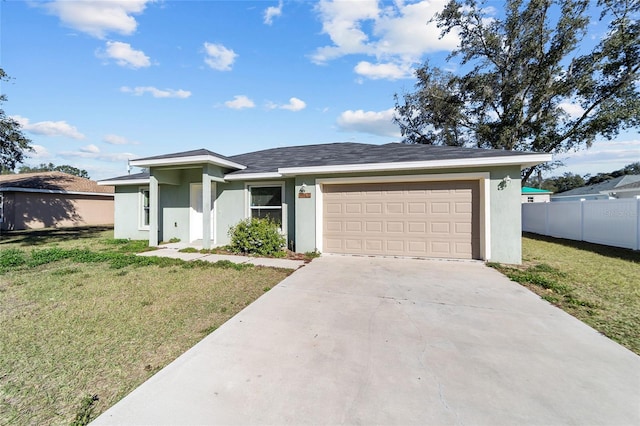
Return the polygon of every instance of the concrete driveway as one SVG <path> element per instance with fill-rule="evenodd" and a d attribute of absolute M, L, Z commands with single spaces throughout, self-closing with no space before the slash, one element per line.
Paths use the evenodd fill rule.
<path fill-rule="evenodd" d="M 93 424 L 323 424 L 522 425 L 526 424 L 619 425 L 640 425 L 640 358 L 481 263 L 360 257 L 323 256 L 293 274 L 99 417 Z"/>

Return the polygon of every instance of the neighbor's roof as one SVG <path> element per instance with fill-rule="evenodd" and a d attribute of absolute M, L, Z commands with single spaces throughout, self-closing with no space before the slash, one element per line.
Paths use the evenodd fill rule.
<path fill-rule="evenodd" d="M 363 171 L 403 170 L 456 167 L 478 167 L 494 165 L 513 165 L 528 166 L 551 160 L 550 154 L 500 150 L 394 143 L 378 145 L 351 142 L 280 147 L 226 157 L 205 149 L 195 150 L 145 158 L 131 161 L 131 165 L 140 167 L 163 166 L 175 166 L 204 163 L 210 163 L 222 166 L 229 170 L 224 179 L 235 180 L 265 178 L 317 173 L 339 173 Z M 148 176 L 128 175 L 102 181 L 101 184 L 127 185 L 148 180 Z"/>
<path fill-rule="evenodd" d="M 585 195 L 600 195 L 603 191 L 606 192 L 633 183 L 640 182 L 640 175 L 625 175 L 592 185 L 573 189 L 562 193 L 554 194 L 554 197 L 578 196 Z"/>
<path fill-rule="evenodd" d="M 4 175 L 0 175 L 0 190 L 5 191 L 30 192 L 80 193 L 85 194 L 113 194 L 115 189 L 111 186 L 99 186 L 95 181 L 61 172 L 41 172 L 39 173 L 31 173 Z"/>
<path fill-rule="evenodd" d="M 552 194 L 552 191 L 530 187 L 524 186 L 521 190 L 523 194 Z"/>

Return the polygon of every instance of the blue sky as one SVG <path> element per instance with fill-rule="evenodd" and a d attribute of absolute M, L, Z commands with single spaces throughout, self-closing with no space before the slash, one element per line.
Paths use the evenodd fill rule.
<path fill-rule="evenodd" d="M 156 0 L 56 1 L 0 1 L 0 66 L 14 79 L 0 88 L 8 97 L 4 112 L 18 120 L 37 150 L 25 164 L 49 163 L 66 164 L 87 170 L 94 180 L 126 174 L 126 159 L 204 148 L 226 155 L 282 146 L 349 141 L 379 144 L 400 141 L 400 133 L 392 121 L 395 92 L 412 91 L 415 81 L 411 71 L 428 59 L 431 64 L 455 69 L 454 63 L 445 63 L 446 55 L 458 44 L 455 35 L 440 40 L 438 28 L 426 22 L 446 4 L 442 0 L 385 2 L 372 0 L 325 1 L 183 1 Z M 554 174 L 570 171 L 582 174 L 613 170 L 640 159 L 640 138 L 637 131 L 624 133 L 614 141 L 599 141 L 589 150 L 563 155 L 567 167 L 557 170 Z M 588 39 L 598 39 L 605 26 L 593 24 Z M 502 2 L 490 2 L 498 11 Z"/>

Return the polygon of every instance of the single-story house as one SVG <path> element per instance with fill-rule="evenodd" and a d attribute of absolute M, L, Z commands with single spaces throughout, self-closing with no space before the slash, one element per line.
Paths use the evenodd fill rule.
<path fill-rule="evenodd" d="M 114 221 L 114 188 L 110 186 L 99 186 L 95 181 L 61 172 L 41 172 L 35 173 L 0 175 L 0 230 L 17 230 L 53 227 L 65 227 L 95 225 L 112 225 Z"/>
<path fill-rule="evenodd" d="M 573 201 L 588 200 L 609 199 L 633 197 L 633 191 L 619 191 L 622 187 L 639 182 L 640 182 L 640 175 L 626 175 L 615 178 L 592 185 L 576 188 L 560 193 L 553 194 L 550 200 L 554 202 L 561 201 Z"/>
<path fill-rule="evenodd" d="M 116 177 L 98 183 L 115 186 L 115 238 L 148 239 L 150 246 L 175 238 L 189 243 L 200 239 L 204 248 L 229 243 L 228 229 L 243 219 L 251 217 L 271 217 L 279 223 L 291 249 L 300 252 L 317 250 L 324 253 L 482 259 L 518 264 L 521 260 L 520 169 L 551 160 L 548 154 L 393 143 L 378 145 L 355 143 L 331 143 L 327 144 L 281 147 L 227 157 L 205 149 L 154 156 L 132 160 L 130 165 L 147 169 L 146 173 Z"/>
<path fill-rule="evenodd" d="M 618 185 L 611 191 L 607 193 L 616 198 L 636 198 L 640 197 L 640 178 L 634 182 Z"/>
<path fill-rule="evenodd" d="M 553 192 L 547 190 L 530 187 L 524 186 L 521 191 L 521 203 L 545 202 L 550 202 L 550 197 Z"/>

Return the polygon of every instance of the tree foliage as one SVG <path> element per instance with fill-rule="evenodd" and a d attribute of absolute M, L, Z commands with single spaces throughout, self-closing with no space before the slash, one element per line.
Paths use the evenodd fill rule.
<path fill-rule="evenodd" d="M 626 175 L 640 175 L 640 162 L 636 162 L 627 165 L 621 169 L 606 173 L 599 173 L 593 176 L 585 176 L 586 181 L 586 185 L 592 185 L 608 180 Z"/>
<path fill-rule="evenodd" d="M 0 166 L 0 170 L 13 170 L 17 164 L 22 162 L 25 157 L 25 153 L 33 150 L 30 145 L 31 141 L 22 134 L 19 123 L 6 115 L 4 110 L 1 106 L 7 99 L 4 94 L 0 94 Z M 8 82 L 9 78 L 3 69 L 0 67 L 0 81 Z"/>
<path fill-rule="evenodd" d="M 467 72 L 458 74 L 425 64 L 416 71 L 417 81 L 415 92 L 396 97 L 396 118 L 405 142 L 477 147 L 551 153 L 559 153 L 590 146 L 596 137 L 614 138 L 621 130 L 640 126 L 640 20 L 640 3 L 636 0 L 599 0 L 595 5 L 601 12 L 600 19 L 608 23 L 608 33 L 591 51 L 584 53 L 579 50 L 589 24 L 590 0 L 506 0 L 503 18 L 493 17 L 484 4 L 473 0 L 451 0 L 435 19 L 443 35 L 456 31 L 460 39 L 460 47 L 451 53 L 448 59 L 459 58 L 459 66 Z M 526 179 L 533 172 L 531 168 L 523 174 Z"/>
<path fill-rule="evenodd" d="M 89 175 L 87 171 L 83 169 L 79 169 L 75 167 L 68 165 L 61 165 L 57 166 L 52 163 L 44 164 L 46 163 L 42 163 L 38 166 L 21 166 L 18 170 L 19 173 L 29 173 L 40 172 L 57 171 L 89 179 Z"/>
<path fill-rule="evenodd" d="M 583 177 L 577 174 L 567 172 L 560 176 L 553 177 L 545 179 L 542 183 L 541 188 L 551 191 L 555 193 L 559 193 L 584 186 L 585 186 L 585 181 Z"/>
<path fill-rule="evenodd" d="M 541 180 L 539 187 L 556 193 L 564 192 L 579 187 L 592 185 L 612 179 L 626 175 L 640 175 L 640 162 L 636 162 L 627 165 L 620 169 L 610 172 L 601 172 L 594 176 L 586 175 L 582 176 L 568 172 L 560 176 L 555 176 Z"/>

